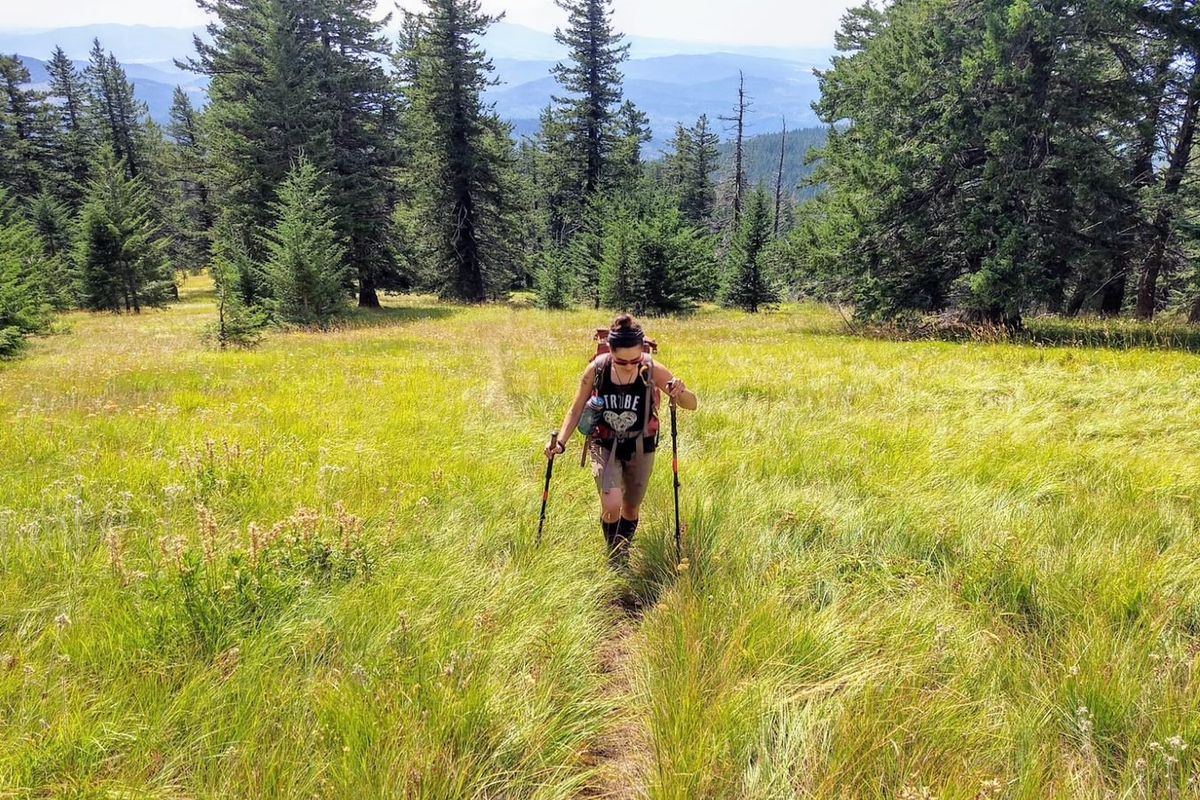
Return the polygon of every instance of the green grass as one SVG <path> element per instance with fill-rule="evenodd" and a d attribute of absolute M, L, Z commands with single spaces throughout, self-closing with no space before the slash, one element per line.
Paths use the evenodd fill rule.
<path fill-rule="evenodd" d="M 619 796 L 661 798 L 1194 798 L 1200 736 L 1200 358 L 1182 351 L 867 340 L 846 335 L 838 315 L 806 304 L 754 319 L 709 309 L 687 320 L 649 320 L 662 359 L 700 395 L 700 412 L 680 412 L 680 457 L 690 570 L 672 570 L 670 461 L 659 459 L 627 585 L 604 565 L 594 483 L 578 466 L 579 438 L 556 467 L 544 547 L 534 549 L 546 435 L 562 416 L 603 316 L 511 306 L 457 307 L 406 297 L 381 314 L 357 314 L 332 333 L 275 333 L 255 352 L 206 351 L 197 333 L 212 317 L 211 295 L 195 282 L 177 307 L 136 317 L 71 315 L 67 333 L 35 341 L 22 360 L 0 365 L 0 797 L 273 797 L 572 798 L 613 782 L 592 751 L 621 717 L 637 769 Z M 614 686 L 602 655 L 622 616 L 612 599 L 631 589 L 649 606 L 629 642 L 630 686 Z"/>

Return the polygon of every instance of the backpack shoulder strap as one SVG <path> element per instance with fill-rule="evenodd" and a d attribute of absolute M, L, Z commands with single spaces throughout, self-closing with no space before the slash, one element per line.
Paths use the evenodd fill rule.
<path fill-rule="evenodd" d="M 602 387 L 607 376 L 611 355 L 606 353 L 597 357 L 594 362 L 596 365 L 593 388 L 598 392 Z"/>
<path fill-rule="evenodd" d="M 652 417 L 657 411 L 654 403 L 656 396 L 654 378 L 654 362 L 652 357 L 648 357 L 648 367 L 645 374 L 646 390 L 646 400 L 645 407 L 647 410 L 644 416 L 644 421 L 642 435 L 644 437 L 649 435 L 649 425 Z"/>

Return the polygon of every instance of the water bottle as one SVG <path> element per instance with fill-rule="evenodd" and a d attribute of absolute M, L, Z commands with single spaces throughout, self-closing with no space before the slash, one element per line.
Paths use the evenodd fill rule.
<path fill-rule="evenodd" d="M 600 419 L 604 409 L 604 401 L 597 393 L 593 392 L 586 405 L 578 425 L 579 432 L 586 436 L 590 435 Z"/>

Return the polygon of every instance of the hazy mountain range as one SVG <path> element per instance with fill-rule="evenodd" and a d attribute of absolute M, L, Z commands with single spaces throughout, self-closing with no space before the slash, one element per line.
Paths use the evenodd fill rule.
<path fill-rule="evenodd" d="M 746 122 L 750 135 L 778 131 L 785 116 L 791 128 L 818 124 L 810 104 L 820 95 L 813 69 L 826 65 L 833 51 L 820 49 L 735 47 L 630 36 L 631 59 L 623 65 L 626 95 L 649 115 L 654 135 L 653 149 L 660 149 L 673 133 L 676 123 L 690 124 L 703 112 L 712 118 L 730 113 L 736 100 L 739 70 L 744 72 L 753 110 Z M 204 29 L 116 25 L 93 25 L 32 32 L 0 32 L 0 52 L 20 54 L 28 67 L 35 85 L 46 82 L 44 63 L 58 44 L 72 58 L 84 62 L 95 37 L 124 64 L 138 96 L 146 102 L 154 119 L 166 120 L 174 86 L 180 85 L 202 104 L 207 79 L 178 69 L 173 60 L 193 54 L 193 36 L 207 37 Z M 501 84 L 491 89 L 486 97 L 503 117 L 513 123 L 518 136 L 536 131 L 538 115 L 558 89 L 549 69 L 566 53 L 550 34 L 503 21 L 493 26 L 483 43 L 495 63 Z"/>

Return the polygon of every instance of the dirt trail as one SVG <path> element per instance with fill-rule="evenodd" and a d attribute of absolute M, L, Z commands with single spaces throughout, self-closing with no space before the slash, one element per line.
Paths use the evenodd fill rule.
<path fill-rule="evenodd" d="M 604 697 L 612 707 L 605 729 L 587 752 L 584 763 L 597 769 L 596 778 L 579 794 L 579 798 L 608 798 L 612 800 L 633 800 L 644 797 L 652 752 L 644 722 L 638 717 L 634 700 L 636 666 L 638 659 L 638 636 L 643 610 L 640 606 L 617 601 L 618 618 L 610 635 L 602 645 L 600 652 L 600 666 L 605 678 Z"/>

